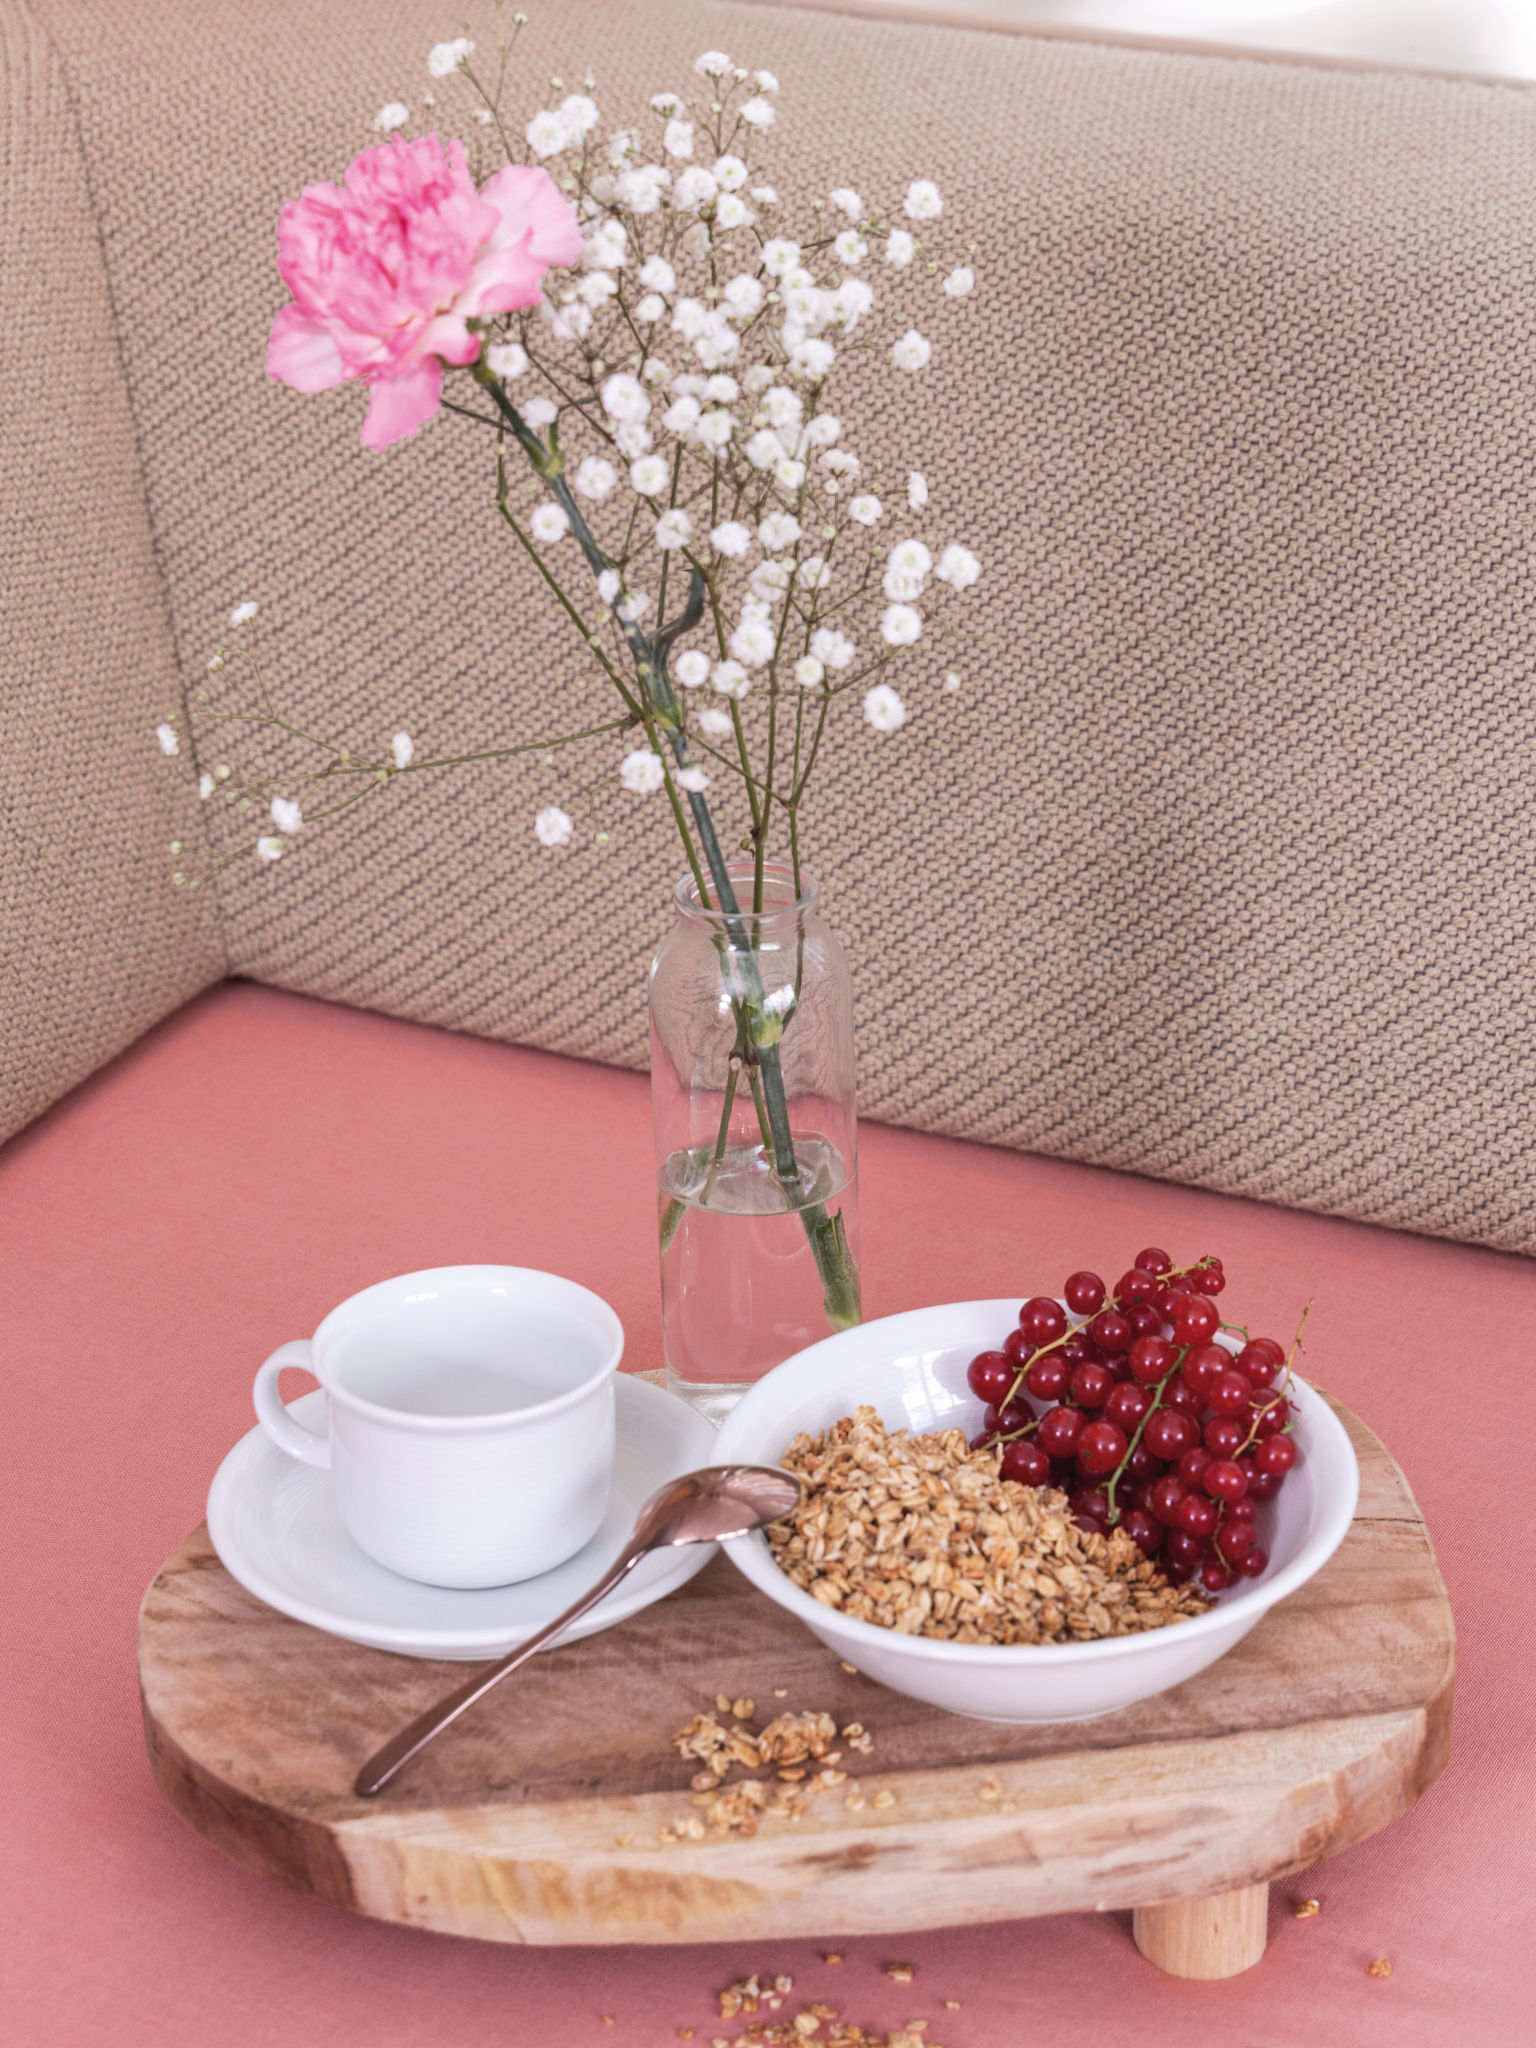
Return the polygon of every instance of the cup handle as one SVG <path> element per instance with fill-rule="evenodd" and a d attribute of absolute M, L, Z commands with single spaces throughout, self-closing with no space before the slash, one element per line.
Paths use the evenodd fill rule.
<path fill-rule="evenodd" d="M 260 1367 L 254 1381 L 253 1394 L 255 1411 L 261 1427 L 278 1448 L 305 1463 L 326 1469 L 331 1464 L 329 1440 L 295 1422 L 279 1391 L 279 1374 L 290 1366 L 312 1372 L 312 1342 L 305 1338 L 282 1344 Z"/>

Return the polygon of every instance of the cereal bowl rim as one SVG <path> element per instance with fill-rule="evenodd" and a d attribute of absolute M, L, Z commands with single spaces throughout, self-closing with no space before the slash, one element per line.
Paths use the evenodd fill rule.
<path fill-rule="evenodd" d="M 1170 1641 L 1220 1635 L 1253 1625 L 1269 1609 L 1315 1575 L 1338 1548 L 1353 1521 L 1359 1496 L 1359 1465 L 1346 1430 L 1317 1388 L 1293 1371 L 1294 1385 L 1306 1399 L 1300 1410 L 1310 1450 L 1314 1432 L 1330 1446 L 1345 1483 L 1321 1502 L 1317 1523 L 1292 1559 L 1272 1575 L 1225 1593 L 1204 1613 L 1124 1636 L 1065 1643 L 1029 1645 L 968 1644 L 903 1632 L 851 1617 L 810 1597 L 776 1563 L 762 1532 L 723 1545 L 734 1566 L 765 1595 L 812 1627 L 833 1629 L 852 1642 L 949 1662 L 998 1667 L 1044 1665 L 1133 1656 Z M 765 1446 L 755 1426 L 764 1415 L 774 1416 L 794 1394 L 828 1384 L 828 1367 L 851 1350 L 867 1350 L 878 1333 L 892 1339 L 891 1365 L 919 1351 L 933 1358 L 963 1350 L 970 1339 L 914 1342 L 911 1334 L 970 1316 L 995 1328 L 999 1319 L 1017 1317 L 1017 1301 L 1009 1297 L 943 1304 L 897 1313 L 832 1335 L 786 1359 L 749 1390 L 722 1423 L 715 1447 L 719 1459 L 746 1457 L 775 1463 L 785 1445 Z"/>

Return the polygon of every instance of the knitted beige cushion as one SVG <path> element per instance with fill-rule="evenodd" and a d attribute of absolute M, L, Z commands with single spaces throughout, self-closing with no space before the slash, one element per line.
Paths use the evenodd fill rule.
<path fill-rule="evenodd" d="M 830 750 L 806 827 L 812 865 L 857 964 L 863 1107 L 876 1116 L 1507 1247 L 1536 1250 L 1532 977 L 1532 485 L 1536 462 L 1536 102 L 1522 89 L 1129 50 L 693 0 L 565 0 L 538 9 L 518 58 L 529 112 L 591 68 L 604 109 L 634 115 L 709 45 L 780 74 L 780 182 L 891 195 L 930 175 L 977 252 L 965 340 L 910 384 L 879 372 L 846 411 L 865 457 L 926 470 L 940 527 L 981 555 L 953 698 L 922 658 L 908 672 L 909 725 L 883 739 L 852 723 Z M 296 718 L 376 749 L 401 725 L 432 751 L 471 750 L 605 716 L 603 691 L 495 520 L 480 434 L 447 418 L 383 457 L 359 449 L 360 394 L 303 398 L 264 379 L 277 207 L 307 180 L 339 175 L 386 98 L 422 109 L 426 47 L 459 23 L 425 0 L 315 0 L 214 14 L 190 0 L 47 0 L 77 91 L 183 675 L 198 678 L 232 601 L 254 598 L 266 670 Z M 680 861 L 663 804 L 619 792 L 614 741 L 580 760 L 420 777 L 305 838 L 276 869 L 243 854 L 219 892 L 232 966 L 276 984 L 609 1061 L 644 1062 L 644 971 Z M 551 854 L 533 840 L 533 809 L 562 799 L 581 819 L 579 844 Z M 211 810 L 219 845 L 250 845 L 253 823 Z"/>
<path fill-rule="evenodd" d="M 6 365 L 0 456 L 0 1138 L 15 1129 L 224 970 L 214 904 L 169 891 L 172 840 L 200 835 L 197 800 L 157 750 L 154 727 L 178 708 L 178 683 L 88 186 L 64 76 L 41 28 L 11 0 L 0 0 L 0 126 L 4 139 L 0 224 L 0 326 Z"/>

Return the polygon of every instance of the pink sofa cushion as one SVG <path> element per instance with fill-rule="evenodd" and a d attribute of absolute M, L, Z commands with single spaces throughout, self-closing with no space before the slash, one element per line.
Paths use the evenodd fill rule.
<path fill-rule="evenodd" d="M 261 1356 L 367 1280 L 437 1262 L 502 1259 L 556 1268 L 604 1292 L 627 1324 L 630 1368 L 660 1363 L 646 1084 L 636 1076 L 241 985 L 226 985 L 186 1008 L 0 1153 L 0 1287 L 12 1387 L 6 1510 L 13 1584 L 1 1748 L 13 1883 L 4 1944 L 27 2048 L 168 2048 L 216 2038 L 220 2048 L 325 2038 L 332 2048 L 456 2041 L 657 2046 L 684 2024 L 711 2040 L 714 1988 L 768 1965 L 867 2024 L 928 2014 L 945 2048 L 998 2048 L 1098 2031 L 1286 2048 L 1311 2035 L 1354 2048 L 1500 2048 L 1514 2043 L 1526 1958 L 1515 1936 L 1536 1872 L 1530 1840 L 1526 1649 L 1536 1625 L 1522 1479 L 1536 1401 L 1519 1334 L 1536 1314 L 1536 1270 L 1524 1260 L 895 1129 L 867 1127 L 863 1168 L 870 1312 L 1055 1285 L 1075 1264 L 1111 1265 L 1149 1239 L 1226 1258 L 1236 1299 L 1281 1330 L 1312 1300 L 1310 1370 L 1385 1435 L 1420 1494 L 1458 1613 L 1463 1658 L 1456 1750 L 1447 1776 L 1403 1822 L 1308 1876 L 1277 1886 L 1270 1954 L 1252 1974 L 1224 1985 L 1188 1986 L 1153 1974 L 1113 1915 L 851 1943 L 841 1971 L 820 1964 L 816 1946 L 511 1954 L 366 1922 L 286 1894 L 227 1863 L 161 1805 L 144 1759 L 133 1701 L 134 1615 L 144 1584 L 201 1514 L 206 1485 L 222 1453 L 250 1424 L 248 1382 Z M 914 1984 L 897 1988 L 877 1968 L 893 1954 L 918 1963 Z M 1321 1918 L 1297 1924 L 1285 1907 L 1309 1892 L 1324 1900 Z M 1394 1958 L 1389 1983 L 1363 1974 L 1377 1953 Z"/>

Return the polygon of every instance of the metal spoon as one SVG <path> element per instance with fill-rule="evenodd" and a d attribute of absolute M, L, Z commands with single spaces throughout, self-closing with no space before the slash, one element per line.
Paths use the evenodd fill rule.
<path fill-rule="evenodd" d="M 630 1539 L 608 1570 L 579 1600 L 532 1636 L 412 1721 L 363 1765 L 353 1787 L 359 1797 L 373 1797 L 446 1726 L 612 1590 L 652 1549 L 731 1539 L 750 1532 L 786 1514 L 800 1498 L 800 1481 L 778 1468 L 738 1465 L 703 1468 L 667 1482 L 643 1505 Z"/>

